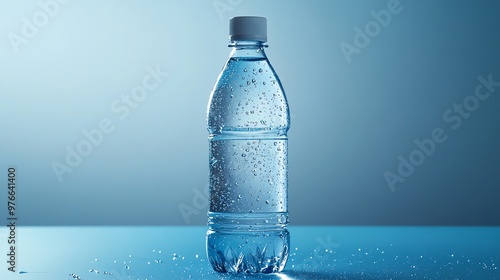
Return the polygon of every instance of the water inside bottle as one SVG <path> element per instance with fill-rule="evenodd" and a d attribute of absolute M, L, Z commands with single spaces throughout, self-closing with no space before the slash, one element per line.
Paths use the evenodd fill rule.
<path fill-rule="evenodd" d="M 209 229 L 207 233 L 207 252 L 209 260 L 215 270 L 221 272 L 242 273 L 270 273 L 282 271 L 288 258 L 289 242 L 289 233 L 286 228 L 288 222 L 287 201 L 287 133 L 289 122 L 288 108 L 286 99 L 278 79 L 265 57 L 257 58 L 231 58 L 223 70 L 210 101 L 208 122 L 210 135 L 209 140 L 210 198 L 209 221 Z"/>

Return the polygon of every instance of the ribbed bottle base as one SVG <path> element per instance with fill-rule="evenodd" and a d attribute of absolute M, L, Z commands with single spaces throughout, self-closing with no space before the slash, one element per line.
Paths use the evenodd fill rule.
<path fill-rule="evenodd" d="M 214 270 L 218 272 L 227 273 L 275 273 L 283 270 L 288 259 L 290 238 L 288 230 L 286 229 L 287 219 L 287 213 L 257 213 L 248 215 L 246 214 L 225 214 L 213 212 L 209 214 L 209 229 L 207 233 L 207 256 Z"/>

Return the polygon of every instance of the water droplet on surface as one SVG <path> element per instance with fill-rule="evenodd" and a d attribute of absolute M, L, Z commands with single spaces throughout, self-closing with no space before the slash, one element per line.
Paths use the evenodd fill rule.
<path fill-rule="evenodd" d="M 265 203 L 268 204 L 270 203 L 269 200 L 266 200 Z"/>
<path fill-rule="evenodd" d="M 261 68 L 258 70 L 260 74 L 261 72 L 262 74 L 263 70 Z"/>

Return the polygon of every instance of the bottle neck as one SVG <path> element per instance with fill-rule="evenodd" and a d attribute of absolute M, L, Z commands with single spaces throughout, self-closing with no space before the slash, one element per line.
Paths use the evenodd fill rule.
<path fill-rule="evenodd" d="M 232 48 L 230 55 L 230 58 L 246 58 L 263 59 L 267 58 L 263 48 L 269 47 L 264 42 L 254 41 L 233 41 L 227 46 Z"/>

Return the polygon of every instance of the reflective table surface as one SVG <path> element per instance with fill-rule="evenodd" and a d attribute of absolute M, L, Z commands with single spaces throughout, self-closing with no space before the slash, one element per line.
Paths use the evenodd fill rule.
<path fill-rule="evenodd" d="M 94 279 L 98 280 L 153 279 L 500 279 L 500 227 L 298 227 L 290 226 L 291 244 L 289 259 L 284 272 L 272 275 L 230 275 L 213 272 L 207 260 L 205 250 L 205 239 L 206 227 L 18 227 L 16 232 L 15 273 L 8 270 L 11 264 L 2 260 L 0 275 L 1 280 L 30 279 Z M 2 259 L 9 261 L 8 228 L 4 228 L 0 233 Z"/>

